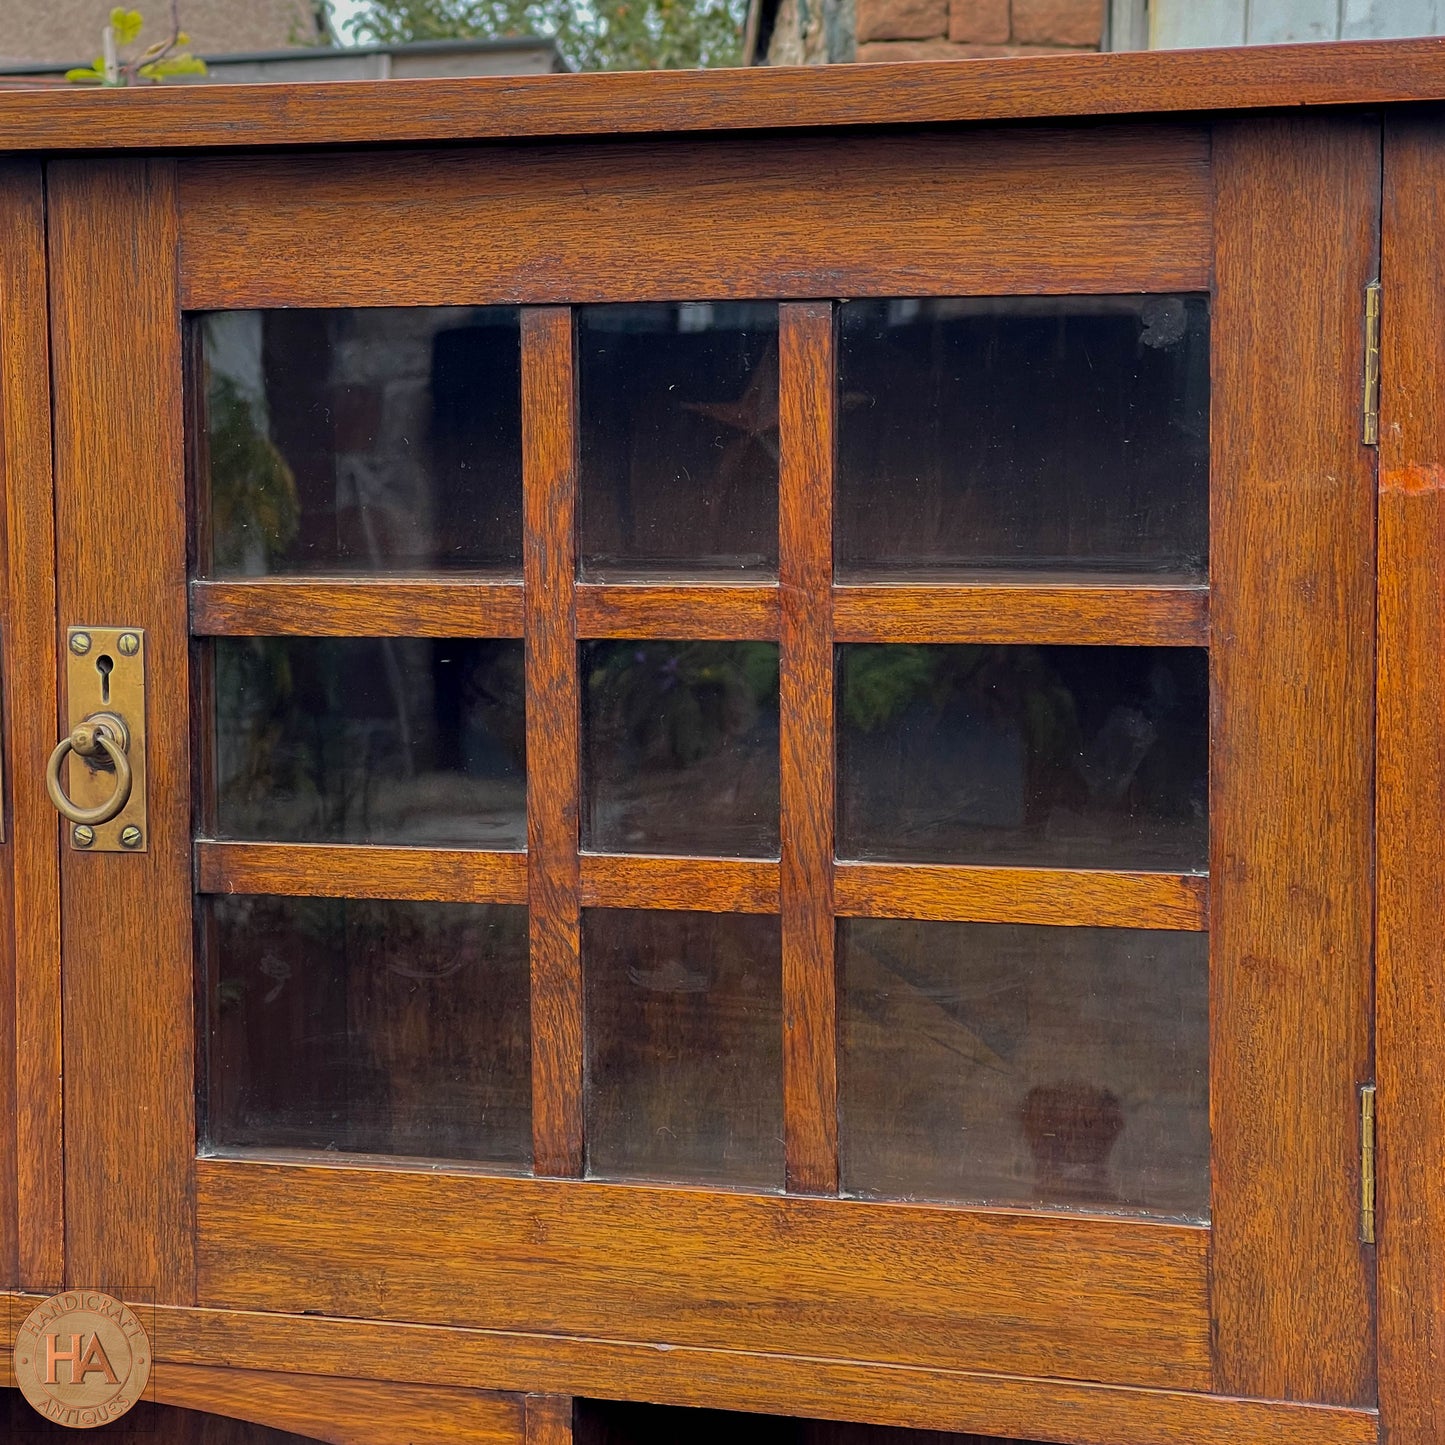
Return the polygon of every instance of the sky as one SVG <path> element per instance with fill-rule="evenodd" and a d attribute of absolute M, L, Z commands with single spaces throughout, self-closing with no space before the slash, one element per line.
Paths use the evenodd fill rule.
<path fill-rule="evenodd" d="M 343 23 L 362 9 L 361 0 L 332 0 L 333 22 L 340 38 L 345 42 L 349 40 L 349 36 L 343 28 Z"/>

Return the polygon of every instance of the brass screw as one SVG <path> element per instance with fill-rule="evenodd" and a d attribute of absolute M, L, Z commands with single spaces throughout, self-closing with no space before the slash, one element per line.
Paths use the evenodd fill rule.
<path fill-rule="evenodd" d="M 142 843 L 142 833 L 138 827 L 132 825 L 124 828 L 120 833 L 119 840 L 122 846 L 128 849 L 134 849 Z"/>
<path fill-rule="evenodd" d="M 89 848 L 95 842 L 95 834 L 94 829 L 86 825 L 76 825 L 72 832 L 72 841 L 77 848 Z"/>
<path fill-rule="evenodd" d="M 82 656 L 90 651 L 91 643 L 90 634 L 83 632 L 75 632 L 70 637 L 69 644 L 71 651 L 77 655 Z"/>
<path fill-rule="evenodd" d="M 120 635 L 117 643 L 118 649 L 123 655 L 128 657 L 136 655 L 139 649 L 139 639 L 135 634 L 127 632 Z"/>

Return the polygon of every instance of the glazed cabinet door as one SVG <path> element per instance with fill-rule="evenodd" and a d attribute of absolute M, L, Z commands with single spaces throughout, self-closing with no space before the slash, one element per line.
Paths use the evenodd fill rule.
<path fill-rule="evenodd" d="M 410 153 L 55 161 L 49 171 L 60 607 L 67 683 L 102 710 L 145 685 L 127 813 L 70 831 L 63 853 L 68 1278 L 151 1293 L 164 1319 L 203 1323 L 188 1356 L 350 1375 L 362 1340 L 402 1379 L 762 1410 L 1056 1440 L 1373 1440 L 1372 1252 L 1361 1236 L 1357 1090 L 1370 1076 L 1373 454 L 1360 439 L 1363 291 L 1376 269 L 1380 126 L 1348 119 L 500 145 Z M 120 791 L 122 769 L 91 729 L 64 768 L 77 803 Z"/>

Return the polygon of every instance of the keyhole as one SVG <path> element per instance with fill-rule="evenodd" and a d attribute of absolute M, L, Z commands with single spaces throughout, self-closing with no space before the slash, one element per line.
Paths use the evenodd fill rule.
<path fill-rule="evenodd" d="M 101 702 L 108 705 L 110 699 L 110 675 L 115 665 L 113 658 L 108 655 L 101 655 L 96 660 L 96 666 L 101 678 Z"/>

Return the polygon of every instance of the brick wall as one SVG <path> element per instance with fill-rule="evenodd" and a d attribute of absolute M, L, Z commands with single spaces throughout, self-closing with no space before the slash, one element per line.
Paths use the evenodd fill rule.
<path fill-rule="evenodd" d="M 903 61 L 1016 55 L 1099 49 L 1104 21 L 1104 0 L 857 0 L 857 61 Z"/>

